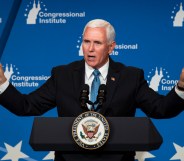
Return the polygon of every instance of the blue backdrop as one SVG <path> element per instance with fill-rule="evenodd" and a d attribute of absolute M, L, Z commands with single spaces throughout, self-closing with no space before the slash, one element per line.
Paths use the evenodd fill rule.
<path fill-rule="evenodd" d="M 99 18 L 104 19 L 112 23 L 115 28 L 117 34 L 116 39 L 117 45 L 111 56 L 115 60 L 130 66 L 135 66 L 144 69 L 146 78 L 150 86 L 161 94 L 165 95 L 176 84 L 183 66 L 184 54 L 182 54 L 184 50 L 184 11 L 182 7 L 184 4 L 184 0 L 138 0 L 122 0 L 124 1 L 116 0 L 112 1 L 86 0 L 22 0 L 21 4 L 7 43 L 1 57 L 1 62 L 4 66 L 5 74 L 15 87 L 23 93 L 28 93 L 35 89 L 45 82 L 49 78 L 52 67 L 62 64 L 66 64 L 73 61 L 82 59 L 82 53 L 80 49 L 82 39 L 81 39 L 84 26 L 89 20 Z M 0 159 L 16 161 L 19 160 L 29 160 L 33 161 L 38 160 L 53 160 L 53 152 L 36 152 L 32 150 L 29 144 L 29 140 L 32 124 L 34 117 L 19 117 L 11 114 L 1 106 L 0 111 Z M 159 120 L 151 119 L 165 140 L 158 150 L 147 152 L 137 152 L 136 159 L 140 161 L 148 160 L 158 161 L 179 160 L 184 161 L 184 133 L 183 129 L 184 123 L 184 112 L 172 119 Z M 15 0 L 0 0 L 0 36 L 2 36 L 12 5 Z M 45 114 L 44 116 L 58 116 L 55 109 Z M 142 112 L 138 110 L 136 116 L 145 116 Z"/>

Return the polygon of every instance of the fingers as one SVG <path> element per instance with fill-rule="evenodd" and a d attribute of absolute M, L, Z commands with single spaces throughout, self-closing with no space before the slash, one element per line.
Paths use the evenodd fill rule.
<path fill-rule="evenodd" d="M 181 73 L 180 76 L 180 82 L 181 80 L 184 84 L 184 68 L 183 68 Z"/>
<path fill-rule="evenodd" d="M 6 77 L 5 77 L 3 69 L 2 64 L 0 64 L 0 85 L 4 83 L 5 81 L 6 83 Z"/>
<path fill-rule="evenodd" d="M 3 67 L 1 63 L 0 66 L 0 78 L 3 73 L 4 75 Z"/>
<path fill-rule="evenodd" d="M 0 75 L 3 71 L 4 74 L 2 64 L 0 62 Z"/>
<path fill-rule="evenodd" d="M 180 75 L 180 80 L 178 82 L 178 86 L 184 88 L 184 68 L 183 68 Z"/>

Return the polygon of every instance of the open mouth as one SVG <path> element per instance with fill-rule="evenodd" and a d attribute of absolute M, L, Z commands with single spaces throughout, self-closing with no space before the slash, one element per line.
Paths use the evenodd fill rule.
<path fill-rule="evenodd" d="M 95 56 L 89 55 L 88 56 L 89 61 L 90 60 L 94 60 L 95 58 Z"/>

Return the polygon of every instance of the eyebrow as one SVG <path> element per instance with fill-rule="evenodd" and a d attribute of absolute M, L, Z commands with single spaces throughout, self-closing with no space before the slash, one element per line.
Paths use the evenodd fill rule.
<path fill-rule="evenodd" d="M 95 43 L 99 43 L 102 44 L 104 42 L 97 40 L 92 41 Z M 83 39 L 83 41 L 87 42 L 91 42 L 90 41 L 89 39 Z"/>

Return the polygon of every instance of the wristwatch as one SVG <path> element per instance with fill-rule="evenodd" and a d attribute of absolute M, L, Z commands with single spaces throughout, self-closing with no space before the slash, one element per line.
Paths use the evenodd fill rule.
<path fill-rule="evenodd" d="M 177 84 L 177 89 L 181 91 L 184 91 L 184 86 L 182 87 L 178 85 L 178 82 Z"/>

